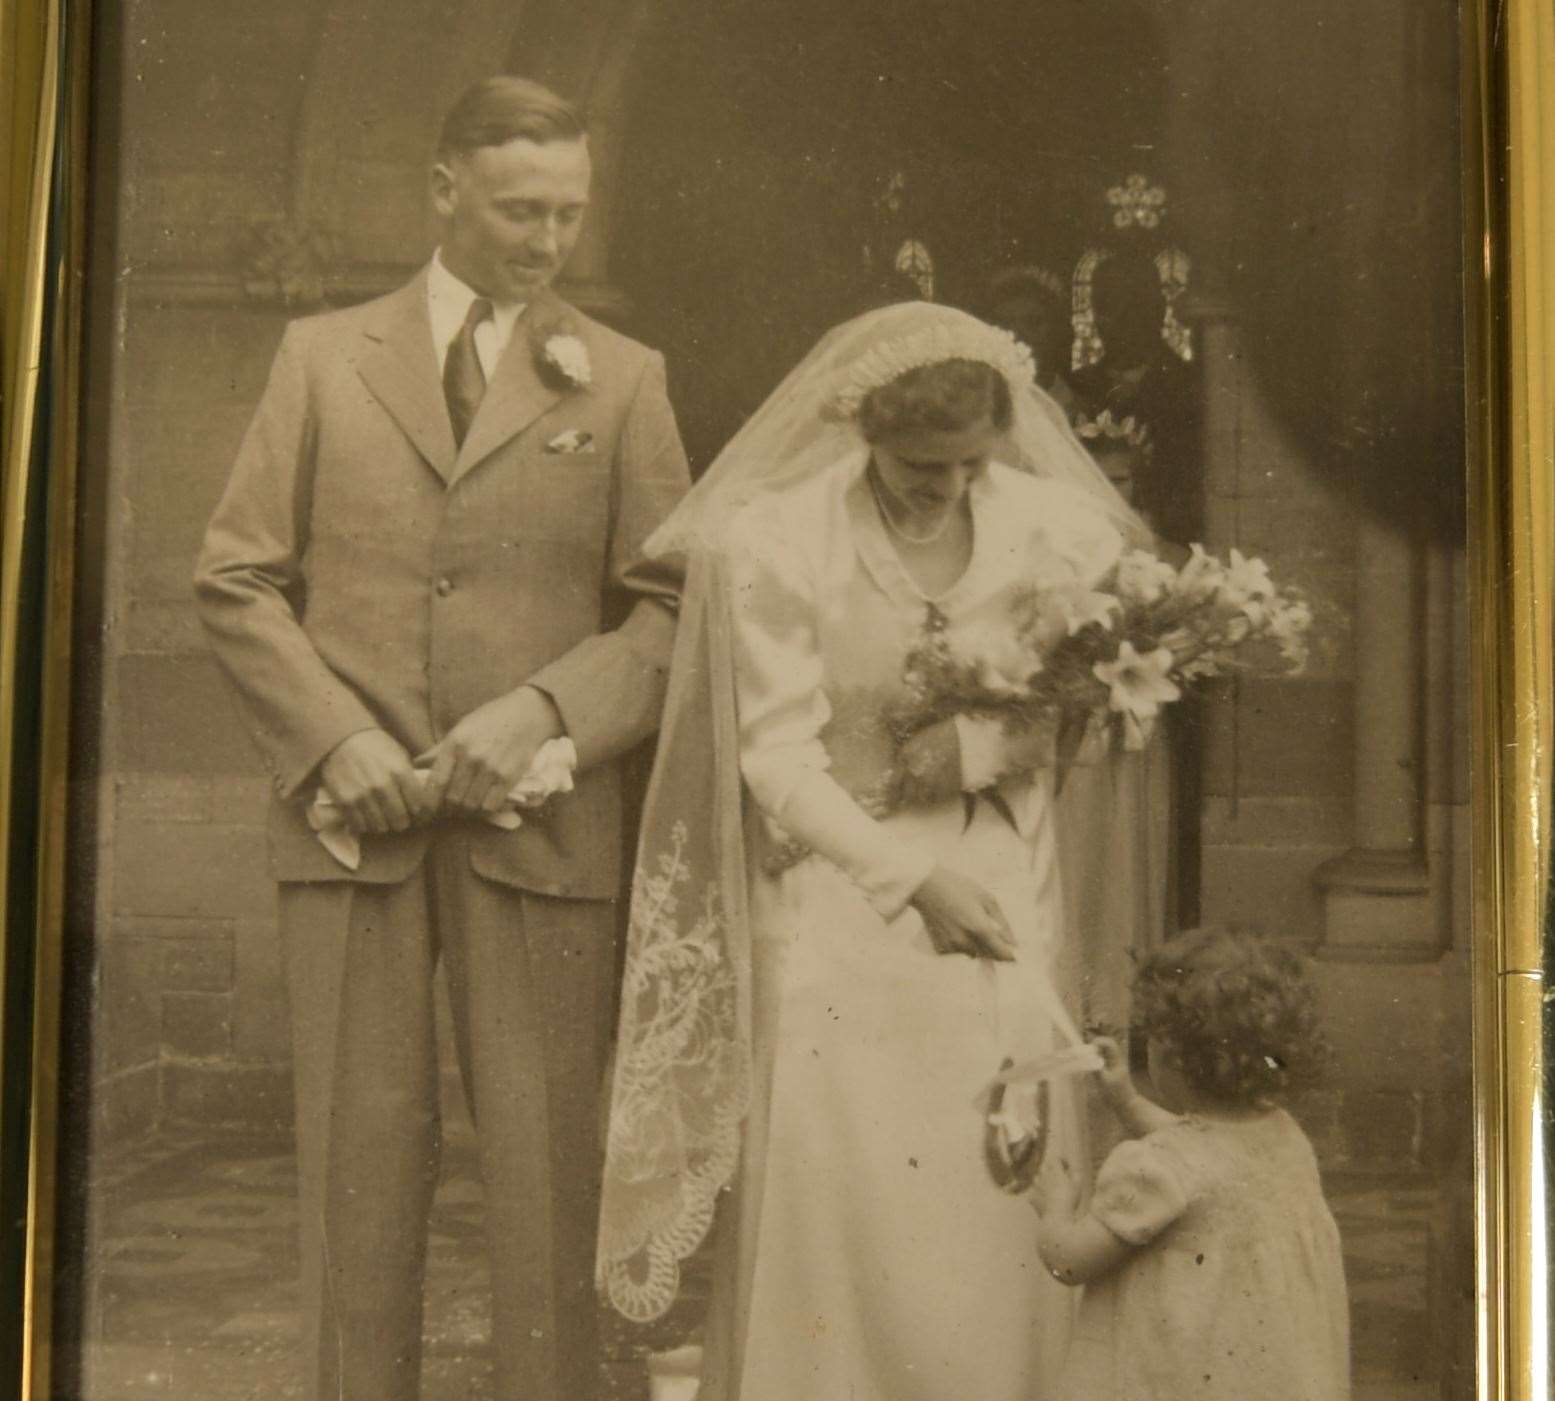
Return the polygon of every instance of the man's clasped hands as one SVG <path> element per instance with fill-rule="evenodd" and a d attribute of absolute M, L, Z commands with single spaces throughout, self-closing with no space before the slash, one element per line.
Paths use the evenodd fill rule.
<path fill-rule="evenodd" d="M 322 791 L 316 805 L 332 808 L 342 824 L 357 835 L 401 832 L 450 816 L 491 818 L 515 807 L 534 807 L 552 793 L 569 789 L 574 757 L 556 706 L 544 691 L 525 685 L 485 703 L 459 721 L 434 746 L 414 757 L 384 729 L 367 729 L 348 736 L 324 759 L 319 772 Z"/>

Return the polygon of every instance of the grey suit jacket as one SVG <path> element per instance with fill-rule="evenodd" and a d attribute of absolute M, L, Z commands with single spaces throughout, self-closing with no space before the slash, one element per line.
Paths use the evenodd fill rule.
<path fill-rule="evenodd" d="M 593 321 L 546 292 L 521 317 L 462 446 L 456 448 L 441 386 L 422 276 L 371 304 L 292 322 L 206 537 L 194 580 L 199 611 L 217 657 L 234 684 L 276 782 L 269 829 L 273 873 L 281 881 L 340 879 L 350 876 L 317 842 L 303 816 L 323 757 L 352 732 L 381 726 L 417 755 L 474 708 L 523 684 L 537 684 L 554 698 L 581 758 L 576 790 L 512 833 L 476 823 L 473 866 L 492 879 L 539 892 L 589 898 L 614 897 L 620 872 L 620 778 L 614 761 L 657 728 L 672 640 L 676 573 L 640 562 L 640 546 L 689 485 L 686 461 L 666 394 L 662 356 Z M 593 383 L 582 389 L 546 382 L 534 354 L 535 340 L 552 327 L 579 336 L 590 354 Z M 359 880 L 397 882 L 416 868 L 429 838 L 424 830 L 364 840 Z M 583 452 L 556 452 L 548 446 L 569 428 L 592 436 Z"/>

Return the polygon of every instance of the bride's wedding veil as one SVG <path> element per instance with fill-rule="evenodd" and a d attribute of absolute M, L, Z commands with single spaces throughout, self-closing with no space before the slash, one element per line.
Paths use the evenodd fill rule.
<path fill-rule="evenodd" d="M 647 553 L 658 556 L 718 546 L 727 523 L 745 504 L 764 493 L 785 491 L 832 467 L 860 443 L 856 426 L 832 412 L 837 397 L 856 398 L 855 384 L 874 382 L 895 363 L 903 369 L 938 358 L 952 358 L 958 348 L 990 347 L 969 358 L 993 359 L 1002 367 L 1019 354 L 1028 365 L 1024 377 L 1009 377 L 1014 412 L 1006 463 L 1065 481 L 1082 491 L 1128 538 L 1143 534 L 1140 522 L 1070 429 L 1062 409 L 1035 384 L 1027 358 L 1008 335 L 955 308 L 915 302 L 888 306 L 852 319 L 827 333 L 720 452 L 716 460 L 648 542 Z"/>
<path fill-rule="evenodd" d="M 741 429 L 645 547 L 650 557 L 682 556 L 687 572 L 659 747 L 645 808 L 634 881 L 608 1129 L 598 1262 L 598 1278 L 616 1309 L 642 1322 L 666 1312 L 678 1293 L 680 1265 L 704 1241 L 720 1194 L 734 1179 L 750 1089 L 747 882 L 727 583 L 721 549 L 729 520 L 763 494 L 786 491 L 845 462 L 861 443 L 849 412 L 864 389 L 915 365 L 958 356 L 988 361 L 1006 371 L 1014 412 L 1004 459 L 1009 465 L 1067 482 L 1129 539 L 1146 541 L 1148 533 L 1069 429 L 1062 410 L 1035 385 L 1028 363 L 1009 336 L 954 308 L 909 302 L 868 313 L 829 331 Z"/>

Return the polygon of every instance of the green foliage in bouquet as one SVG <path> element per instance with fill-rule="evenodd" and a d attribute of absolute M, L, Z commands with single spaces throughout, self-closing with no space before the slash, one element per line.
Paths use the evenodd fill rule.
<path fill-rule="evenodd" d="M 1215 678 L 1234 674 L 1289 675 L 1305 666 L 1313 610 L 1300 590 L 1275 585 L 1264 562 L 1232 550 L 1227 564 L 1196 546 L 1180 569 L 1143 550 L 1131 551 L 1096 585 L 1046 582 L 1017 591 L 1003 617 L 953 628 L 937 617 L 904 662 L 905 697 L 888 718 L 900 744 L 930 725 L 958 716 L 999 721 L 1011 734 L 1045 729 L 1054 736 L 1056 760 L 1063 767 L 1090 728 L 1102 724 L 1124 748 L 1141 748 L 1159 711 Z"/>

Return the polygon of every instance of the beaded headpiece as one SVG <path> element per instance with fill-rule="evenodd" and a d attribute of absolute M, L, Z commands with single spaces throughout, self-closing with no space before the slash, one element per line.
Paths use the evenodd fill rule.
<path fill-rule="evenodd" d="M 823 403 L 821 417 L 830 423 L 856 420 L 864 399 L 874 390 L 891 383 L 911 370 L 955 359 L 987 364 L 1004 376 L 1012 388 L 1035 384 L 1035 363 L 1029 350 L 1007 331 L 980 323 L 972 324 L 942 324 L 877 345 L 847 368 Z"/>

